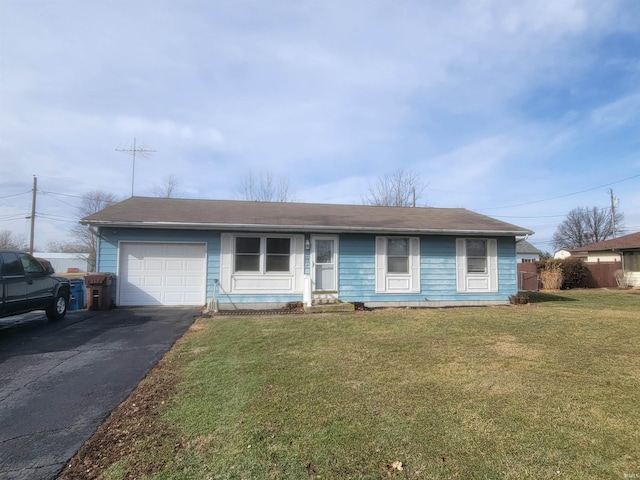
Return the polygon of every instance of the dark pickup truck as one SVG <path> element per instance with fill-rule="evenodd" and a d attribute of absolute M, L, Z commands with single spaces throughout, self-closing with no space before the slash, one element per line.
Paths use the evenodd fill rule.
<path fill-rule="evenodd" d="M 68 279 L 54 275 L 54 271 L 49 263 L 45 261 L 40 261 L 27 253 L 13 250 L 0 250 L 0 317 L 4 317 L 37 310 L 45 310 L 47 317 L 51 320 L 58 320 L 63 318 L 66 314 L 70 296 L 70 283 Z"/>

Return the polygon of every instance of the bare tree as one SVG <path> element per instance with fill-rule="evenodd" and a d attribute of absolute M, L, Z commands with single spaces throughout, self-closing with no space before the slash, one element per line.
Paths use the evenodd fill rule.
<path fill-rule="evenodd" d="M 94 190 L 83 194 L 81 202 L 77 209 L 78 218 L 83 218 L 99 211 L 119 201 L 114 194 L 98 190 Z M 91 227 L 78 225 L 71 230 L 76 237 L 75 241 L 83 247 L 83 252 L 89 253 L 89 262 L 91 270 L 96 268 L 97 248 L 98 239 L 97 234 Z"/>
<path fill-rule="evenodd" d="M 154 185 L 152 188 L 152 193 L 154 197 L 169 198 L 173 198 L 182 196 L 182 193 L 179 188 L 179 181 L 175 174 L 171 174 L 171 175 L 163 179 L 163 183 L 159 185 Z"/>
<path fill-rule="evenodd" d="M 82 243 L 63 241 L 50 241 L 47 245 L 47 252 L 70 253 L 90 253 L 86 251 L 86 245 L 80 244 Z"/>
<path fill-rule="evenodd" d="M 394 172 L 380 176 L 375 183 L 369 185 L 367 193 L 362 199 L 364 204 L 380 206 L 393 206 L 400 207 L 415 206 L 419 201 L 426 187 L 422 182 L 418 173 L 413 171 L 408 171 L 401 168 Z"/>
<path fill-rule="evenodd" d="M 275 178 L 271 172 L 263 172 L 256 176 L 252 173 L 247 174 L 243 179 L 236 191 L 236 197 L 243 200 L 267 202 L 291 202 L 295 201 L 295 192 L 290 189 L 289 184 L 289 180 L 285 177 L 281 177 Z"/>
<path fill-rule="evenodd" d="M 578 207 L 570 211 L 558 227 L 553 236 L 553 244 L 556 249 L 572 249 L 606 240 L 613 236 L 613 230 L 610 209 L 600 209 L 596 207 Z M 615 220 L 616 228 L 620 228 L 624 219 L 624 215 L 620 212 L 615 212 Z"/>
<path fill-rule="evenodd" d="M 26 249 L 26 242 L 25 237 L 15 236 L 12 231 L 8 230 L 2 230 L 0 233 L 0 248 L 10 249 L 15 250 L 22 250 Z"/>

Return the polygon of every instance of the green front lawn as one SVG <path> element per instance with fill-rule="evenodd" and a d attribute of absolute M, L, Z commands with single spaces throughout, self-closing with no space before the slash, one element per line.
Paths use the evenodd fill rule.
<path fill-rule="evenodd" d="M 142 440 L 132 453 L 103 472 L 103 478 L 118 479 L 132 475 L 131 466 L 147 461 L 161 465 L 152 479 L 371 479 L 400 478 L 521 479 L 568 478 L 573 479 L 640 478 L 640 296 L 638 291 L 584 290 L 531 295 L 532 306 L 411 310 L 399 309 L 339 314 L 201 318 L 166 358 L 180 378 L 176 394 L 167 398 L 156 421 L 174 433 L 172 438 Z"/>

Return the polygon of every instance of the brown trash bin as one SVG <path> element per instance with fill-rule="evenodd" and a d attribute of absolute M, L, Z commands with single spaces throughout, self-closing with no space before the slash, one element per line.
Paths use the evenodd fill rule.
<path fill-rule="evenodd" d="M 87 291 L 86 300 L 87 310 L 108 310 L 112 308 L 113 304 L 111 294 L 112 275 L 108 273 L 90 273 L 85 276 L 85 282 Z"/>

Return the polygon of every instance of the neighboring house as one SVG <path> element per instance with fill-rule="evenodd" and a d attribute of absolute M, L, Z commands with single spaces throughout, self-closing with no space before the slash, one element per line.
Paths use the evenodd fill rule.
<path fill-rule="evenodd" d="M 640 232 L 639 232 L 584 246 L 571 250 L 571 255 L 581 257 L 588 263 L 607 262 L 621 262 L 621 269 L 629 272 L 628 278 L 633 286 L 640 286 Z"/>
<path fill-rule="evenodd" d="M 534 262 L 539 261 L 541 256 L 542 252 L 524 239 L 516 240 L 516 259 L 517 263 L 530 263 Z"/>
<path fill-rule="evenodd" d="M 89 260 L 89 254 L 85 253 L 64 253 L 42 252 L 37 252 L 33 254 L 37 258 L 41 258 L 49 261 L 54 269 L 56 273 L 79 272 L 88 272 L 90 267 Z"/>
<path fill-rule="evenodd" d="M 216 304 L 222 309 L 283 307 L 290 302 L 303 302 L 308 306 L 318 296 L 348 302 L 363 302 L 367 306 L 430 306 L 506 304 L 517 291 L 516 258 L 516 237 L 530 235 L 532 231 L 463 209 L 425 208 L 208 200 L 132 197 L 85 218 L 80 222 L 97 228 L 99 235 L 97 271 L 115 273 L 113 292 L 116 304 L 123 306 Z"/>

